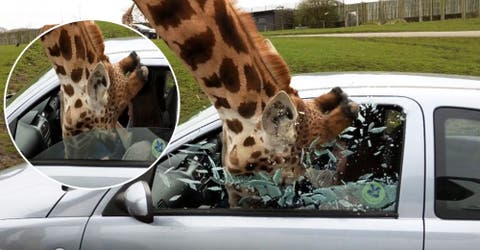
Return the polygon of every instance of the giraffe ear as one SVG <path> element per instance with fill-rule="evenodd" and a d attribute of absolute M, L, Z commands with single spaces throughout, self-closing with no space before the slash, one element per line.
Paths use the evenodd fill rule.
<path fill-rule="evenodd" d="M 87 87 L 88 94 L 93 103 L 96 103 L 102 106 L 106 105 L 108 101 L 108 96 L 107 91 L 110 85 L 110 79 L 104 64 L 99 62 L 91 74 L 88 80 Z"/>
<path fill-rule="evenodd" d="M 272 98 L 267 104 L 263 112 L 262 118 L 262 122 L 263 128 L 267 135 L 267 138 L 272 146 L 284 145 L 289 143 L 293 143 L 296 138 L 295 123 L 298 116 L 296 108 L 293 102 L 286 92 L 280 91 L 277 95 Z"/>

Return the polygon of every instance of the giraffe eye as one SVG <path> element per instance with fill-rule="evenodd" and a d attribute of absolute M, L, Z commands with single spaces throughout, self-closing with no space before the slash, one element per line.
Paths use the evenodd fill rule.
<path fill-rule="evenodd" d="M 248 163 L 246 166 L 246 170 L 249 171 L 251 171 L 255 170 L 255 164 L 253 163 Z"/>

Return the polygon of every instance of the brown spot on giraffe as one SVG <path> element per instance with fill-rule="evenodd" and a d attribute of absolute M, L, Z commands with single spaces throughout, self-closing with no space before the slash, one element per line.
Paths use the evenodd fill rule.
<path fill-rule="evenodd" d="M 183 20 L 187 20 L 191 18 L 195 13 L 195 12 L 190 4 L 190 2 L 186 1 L 170 0 L 166 0 L 158 4 L 154 5 L 147 4 L 148 8 L 152 13 L 156 13 L 153 18 L 152 22 L 153 21 L 155 25 L 160 26 L 167 30 L 170 28 L 174 28 L 180 25 Z"/>
<path fill-rule="evenodd" d="M 260 157 L 262 154 L 262 152 L 260 151 L 256 151 L 251 154 L 251 158 L 255 159 Z"/>
<path fill-rule="evenodd" d="M 83 71 L 83 68 L 76 68 L 71 70 L 73 71 L 70 74 L 70 76 L 73 82 L 77 83 L 81 80 Z"/>
<path fill-rule="evenodd" d="M 226 120 L 227 127 L 233 132 L 237 134 L 238 134 L 243 131 L 243 126 L 241 122 L 237 119 L 232 119 L 234 120 Z"/>
<path fill-rule="evenodd" d="M 48 48 L 48 49 L 50 56 L 55 57 L 59 57 L 61 53 L 60 52 L 60 47 L 56 44 L 55 43 L 52 47 Z"/>
<path fill-rule="evenodd" d="M 73 87 L 69 84 L 65 85 L 62 85 L 64 91 L 67 95 L 71 97 L 72 95 L 73 97 L 74 91 Z"/>
<path fill-rule="evenodd" d="M 55 70 L 57 74 L 66 75 L 66 72 L 64 67 L 60 65 L 56 65 L 55 63 Z"/>
<path fill-rule="evenodd" d="M 229 91 L 233 93 L 237 93 L 240 89 L 240 85 L 239 72 L 236 65 L 235 64 L 231 58 L 224 58 L 224 59 L 221 64 L 220 69 L 220 74 L 219 76 L 222 81 L 225 88 Z"/>
<path fill-rule="evenodd" d="M 215 72 L 213 75 L 207 78 L 202 78 L 202 80 L 206 87 L 213 88 L 220 88 L 222 85 L 222 83 L 219 77 Z"/>
<path fill-rule="evenodd" d="M 244 102 L 240 104 L 238 108 L 238 112 L 242 117 L 247 118 L 247 119 L 252 117 L 255 113 L 256 108 L 257 104 L 256 102 Z"/>
<path fill-rule="evenodd" d="M 85 48 L 81 39 L 79 35 L 75 35 L 74 38 L 76 51 L 76 55 L 77 59 L 80 59 L 85 60 L 86 57 Z"/>
<path fill-rule="evenodd" d="M 74 105 L 75 108 L 79 108 L 83 106 L 81 105 L 83 105 L 81 100 L 79 99 L 77 99 Z"/>
<path fill-rule="evenodd" d="M 228 109 L 232 108 L 231 107 L 227 99 L 225 98 L 220 97 L 216 96 L 215 95 L 216 100 L 214 105 L 216 109 L 223 108 Z"/>
<path fill-rule="evenodd" d="M 60 46 L 60 51 L 63 58 L 68 61 L 69 60 L 71 60 L 72 56 L 72 48 L 71 43 L 70 36 L 66 30 L 64 29 L 61 30 L 60 35 L 58 43 Z"/>
<path fill-rule="evenodd" d="M 247 137 L 244 141 L 243 145 L 246 147 L 252 146 L 255 145 L 255 140 L 252 136 L 248 136 L 250 137 Z"/>
<path fill-rule="evenodd" d="M 181 49 L 180 55 L 183 60 L 187 62 L 190 67 L 194 70 L 197 70 L 198 65 L 206 62 L 210 59 L 213 52 L 213 49 L 215 45 L 215 38 L 212 30 L 208 26 L 206 31 L 195 35 L 186 40 L 183 44 L 177 44 Z"/>
<path fill-rule="evenodd" d="M 220 31 L 223 41 L 235 49 L 239 53 L 243 52 L 244 53 L 248 53 L 248 49 L 246 45 L 245 40 L 239 34 L 239 30 L 236 25 L 234 19 L 227 12 L 227 10 L 223 0 L 216 0 L 214 4 L 215 10 L 215 19 L 217 24 Z"/>

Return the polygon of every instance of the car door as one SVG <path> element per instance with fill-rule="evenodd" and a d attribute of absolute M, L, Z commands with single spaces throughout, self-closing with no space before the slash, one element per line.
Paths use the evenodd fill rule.
<path fill-rule="evenodd" d="M 479 166 L 480 158 L 480 111 L 476 97 L 470 100 L 475 104 L 471 106 L 476 109 L 465 108 L 441 107 L 437 108 L 433 111 L 434 141 L 434 152 L 430 152 L 434 157 L 434 162 L 430 162 L 427 169 L 428 182 L 425 218 L 425 249 L 477 249 L 480 244 L 480 170 Z M 463 103 L 468 105 L 468 97 Z"/>
<path fill-rule="evenodd" d="M 423 123 L 422 112 L 417 103 L 407 98 L 397 97 L 357 97 L 353 100 L 364 104 L 357 123 L 362 125 L 348 130 L 353 133 L 343 135 L 347 145 L 354 145 L 349 161 L 377 164 L 371 168 L 380 171 L 394 168 L 393 178 L 397 181 L 383 182 L 382 178 L 368 173 L 363 175 L 359 181 L 349 181 L 326 189 L 335 192 L 360 187 L 357 191 L 332 201 L 294 209 L 279 206 L 267 209 L 228 208 L 228 204 L 212 200 L 224 200 L 224 192 L 215 184 L 208 186 L 192 177 L 190 168 L 178 172 L 177 165 L 199 160 L 206 154 L 191 155 L 194 151 L 198 152 L 203 148 L 213 148 L 220 137 L 214 131 L 206 132 L 159 163 L 150 182 L 155 215 L 152 223 L 143 223 L 130 216 L 117 205 L 121 197 L 115 190 L 109 193 L 99 206 L 87 225 L 82 243 L 82 249 L 295 249 L 423 249 L 423 196 L 424 140 Z M 208 157 L 207 164 L 218 161 L 213 155 Z M 383 121 L 371 122 L 375 117 L 387 117 Z M 356 199 L 359 203 L 368 201 L 370 205 L 355 204 Z M 378 203 L 380 197 L 387 203 Z M 220 169 L 218 165 L 211 169 Z M 198 201 L 199 195 L 204 200 Z"/>

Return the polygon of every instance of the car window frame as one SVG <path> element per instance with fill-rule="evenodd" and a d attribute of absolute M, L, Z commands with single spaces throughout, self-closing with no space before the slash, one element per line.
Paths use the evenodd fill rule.
<path fill-rule="evenodd" d="M 342 214 L 324 212 L 320 213 L 316 210 L 304 213 L 304 211 L 294 210 L 287 212 L 287 210 L 267 211 L 246 211 L 227 209 L 229 211 L 220 211 L 223 209 L 209 210 L 190 209 L 178 210 L 165 210 L 160 214 L 155 212 L 153 216 L 213 216 L 217 215 L 222 216 L 243 216 L 282 217 L 310 217 L 323 218 L 327 217 L 342 218 L 379 218 L 386 217 L 396 219 L 403 217 L 413 218 L 422 218 L 423 208 L 424 192 L 419 193 L 412 188 L 413 184 L 420 185 L 421 190 L 425 189 L 424 177 L 425 155 L 425 129 L 418 130 L 418 127 L 424 127 L 425 123 L 424 114 L 422 107 L 417 101 L 409 97 L 404 96 L 386 95 L 376 96 L 354 95 L 350 97 L 355 101 L 360 100 L 361 103 L 372 102 L 374 99 L 376 104 L 393 105 L 400 106 L 407 116 L 405 124 L 404 137 L 404 142 L 402 152 L 403 154 L 400 167 L 396 209 L 394 213 L 387 216 L 382 216 L 378 214 L 371 216 L 358 216 L 354 213 L 349 214 L 345 211 L 341 211 Z M 197 133 L 195 139 L 207 134 L 219 126 L 222 123 L 217 119 L 191 131 L 190 133 Z M 167 152 L 172 152 L 177 150 L 184 144 L 194 140 L 187 140 L 188 134 L 176 140 L 171 145 Z M 417 163 L 423 167 L 420 168 L 407 165 L 405 159 L 408 158 L 421 158 Z M 423 145 L 422 150 L 409 149 L 406 154 L 406 146 L 411 144 L 414 145 Z M 410 176 L 406 179 L 410 184 L 405 185 L 403 181 L 404 177 L 404 171 L 407 166 L 408 170 L 405 175 Z M 149 184 L 152 185 L 154 176 L 152 176 Z M 414 117 L 408 118 L 408 112 Z M 156 172 L 157 165 L 153 168 Z M 416 131 L 416 135 L 411 131 Z M 412 157 L 413 153 L 417 156 Z M 308 99 L 308 96 L 303 99 Z"/>

